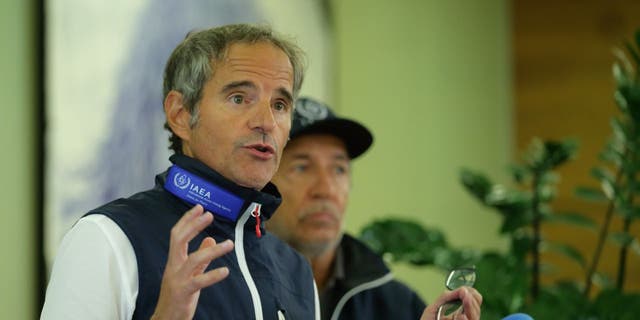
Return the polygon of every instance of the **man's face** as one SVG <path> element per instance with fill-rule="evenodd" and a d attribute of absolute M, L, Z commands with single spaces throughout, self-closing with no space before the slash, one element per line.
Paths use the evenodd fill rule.
<path fill-rule="evenodd" d="M 214 73 L 203 89 L 199 107 L 199 118 L 197 123 L 182 136 L 184 154 L 197 159 L 239 185 L 256 189 L 260 189 L 270 181 L 278 167 L 282 152 L 287 140 L 291 124 L 293 88 L 293 68 L 287 55 L 280 49 L 269 43 L 263 42 L 254 44 L 237 43 L 230 46 L 225 59 L 214 65 Z"/>
<path fill-rule="evenodd" d="M 336 137 L 331 135 L 307 135 L 298 137 L 291 141 L 284 152 L 281 165 L 273 180 L 282 194 L 283 202 L 277 211 L 267 223 L 267 228 L 306 256 L 315 256 L 335 247 L 340 240 L 343 230 L 343 219 L 350 189 L 350 161 L 344 143 Z"/>

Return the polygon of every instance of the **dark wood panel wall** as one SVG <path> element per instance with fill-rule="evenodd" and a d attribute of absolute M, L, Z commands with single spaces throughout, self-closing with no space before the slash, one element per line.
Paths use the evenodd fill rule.
<path fill-rule="evenodd" d="M 640 27 L 640 1 L 634 0 L 601 1 L 591 0 L 580 1 L 574 0 L 553 1 L 549 0 L 511 1 L 513 31 L 514 79 L 515 127 L 518 158 L 534 136 L 549 139 L 576 138 L 580 144 L 578 158 L 561 168 L 558 172 L 561 178 L 558 198 L 554 206 L 555 211 L 575 211 L 585 213 L 601 222 L 605 211 L 604 206 L 579 200 L 573 193 L 577 185 L 598 186 L 597 181 L 589 176 L 590 169 L 599 164 L 598 155 L 611 134 L 610 119 L 618 111 L 613 101 L 614 83 L 611 73 L 614 56 L 611 49 L 622 44 L 623 39 L 631 40 L 635 30 Z M 579 228 L 563 226 L 546 226 L 543 231 L 546 238 L 576 246 L 591 262 L 596 241 L 596 233 Z M 583 280 L 586 271 L 577 264 L 557 254 L 547 253 L 543 255 L 543 261 L 561 268 L 550 269 L 543 279 L 548 282 L 556 279 L 569 278 Z M 619 252 L 615 245 L 606 245 L 599 269 L 615 279 Z M 637 254 L 630 254 L 625 289 L 640 290 L 640 259 Z M 631 227 L 636 237 L 640 238 L 640 222 Z M 621 230 L 620 220 L 616 219 L 610 228 L 616 231 Z"/>

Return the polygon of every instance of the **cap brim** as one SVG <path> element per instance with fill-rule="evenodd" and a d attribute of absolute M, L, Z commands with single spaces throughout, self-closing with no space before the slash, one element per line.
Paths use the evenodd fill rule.
<path fill-rule="evenodd" d="M 304 135 L 315 134 L 327 134 L 335 136 L 341 139 L 345 144 L 349 157 L 353 159 L 366 152 L 373 142 L 373 137 L 371 133 L 368 129 L 357 122 L 347 119 L 335 119 L 327 119 L 319 121 L 307 126 L 303 129 L 291 134 L 291 139 Z"/>

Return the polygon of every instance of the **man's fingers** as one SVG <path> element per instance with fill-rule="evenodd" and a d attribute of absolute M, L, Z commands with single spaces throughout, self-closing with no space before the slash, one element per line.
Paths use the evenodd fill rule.
<path fill-rule="evenodd" d="M 190 254 L 187 261 L 183 266 L 183 270 L 184 274 L 188 274 L 195 276 L 203 272 L 212 260 L 214 260 L 231 251 L 234 246 L 232 240 L 226 240 L 218 244 L 214 244 L 213 246 L 201 244 L 200 249 Z M 206 238 L 205 241 L 209 241 Z"/>
<path fill-rule="evenodd" d="M 201 249 L 207 247 L 211 247 L 216 245 L 216 242 L 214 238 L 210 237 L 206 237 L 201 243 L 199 249 Z"/>
<path fill-rule="evenodd" d="M 216 283 L 226 278 L 229 273 L 229 269 L 226 267 L 220 267 L 199 275 L 193 278 L 194 286 L 200 289 L 207 287 Z"/>
<path fill-rule="evenodd" d="M 431 305 L 439 306 L 446 303 L 457 299 L 461 299 L 459 289 L 458 290 L 450 291 L 446 291 L 441 294 Z"/>
<path fill-rule="evenodd" d="M 175 226 L 171 229 L 171 237 L 179 243 L 187 243 L 208 226 L 213 220 L 213 215 L 209 212 L 204 212 L 200 205 L 197 205 L 191 210 L 198 209 L 190 214 L 185 214 Z"/>
<path fill-rule="evenodd" d="M 214 246 L 205 245 L 204 242 L 200 249 L 189 256 L 189 260 L 185 267 L 189 269 L 189 266 L 196 265 L 193 274 L 192 282 L 194 289 L 198 290 L 216 283 L 226 278 L 229 273 L 229 269 L 226 267 L 217 268 L 204 273 L 203 272 L 212 260 L 216 259 L 232 250 L 234 246 L 233 242 L 230 240 L 226 240 Z"/>
<path fill-rule="evenodd" d="M 183 225 L 187 223 L 190 219 L 193 219 L 193 217 L 200 215 L 204 212 L 204 208 L 199 204 L 197 204 L 183 214 L 183 215 L 174 226 L 179 228 Z"/>
<path fill-rule="evenodd" d="M 463 302 L 464 308 L 464 312 L 468 319 L 480 319 L 482 299 L 481 295 L 476 289 L 468 287 L 464 287 L 459 289 L 461 291 L 460 295 Z"/>
<path fill-rule="evenodd" d="M 168 266 L 175 264 L 180 264 L 187 258 L 188 250 L 188 242 L 193 239 L 196 235 L 209 225 L 213 220 L 213 216 L 210 212 L 205 212 L 201 205 L 197 205 L 188 211 L 182 217 L 171 230 L 170 239 L 170 244 L 168 260 Z"/>
<path fill-rule="evenodd" d="M 200 250 L 208 247 L 212 247 L 216 245 L 216 240 L 211 237 L 206 237 L 201 243 L 199 249 Z M 209 262 L 208 261 L 201 264 L 194 270 L 192 275 L 194 276 L 203 273 L 206 268 L 209 264 Z"/>
<path fill-rule="evenodd" d="M 471 292 L 473 295 L 475 299 L 478 303 L 480 305 L 482 304 L 483 300 L 483 298 L 481 294 L 475 289 L 471 290 Z"/>
<path fill-rule="evenodd" d="M 431 320 L 436 319 L 437 311 L 440 306 L 448 302 L 455 300 L 459 298 L 459 291 L 445 291 L 431 303 L 425 308 L 420 320 Z"/>
<path fill-rule="evenodd" d="M 476 289 L 469 287 L 463 287 L 455 290 L 443 292 L 435 301 L 426 307 L 422 315 L 421 320 L 428 320 L 435 319 L 437 314 L 437 309 L 444 304 L 458 299 L 462 300 L 464 313 L 456 315 L 455 320 L 479 320 L 480 318 L 481 311 L 480 307 L 482 303 L 482 296 Z"/>

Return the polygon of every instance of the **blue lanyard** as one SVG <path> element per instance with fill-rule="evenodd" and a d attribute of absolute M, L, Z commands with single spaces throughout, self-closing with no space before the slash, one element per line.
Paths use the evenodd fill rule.
<path fill-rule="evenodd" d="M 243 199 L 208 181 L 174 164 L 169 170 L 164 186 L 166 190 L 183 200 L 193 205 L 200 204 L 204 207 L 206 211 L 210 211 L 215 215 L 221 216 L 236 222 L 244 203 Z"/>

